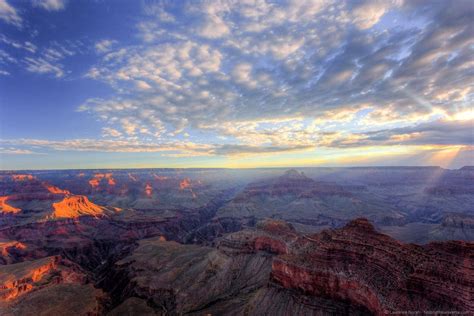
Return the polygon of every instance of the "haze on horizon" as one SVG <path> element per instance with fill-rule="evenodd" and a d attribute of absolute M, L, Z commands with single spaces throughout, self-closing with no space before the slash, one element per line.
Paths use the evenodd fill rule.
<path fill-rule="evenodd" d="M 384 165 L 438 165 L 449 169 L 472 164 L 474 160 L 474 62 L 474 5 L 472 1 L 198 1 L 87 1 L 43 0 L 24 1 L 0 0 L 0 169 L 126 168 L 147 167 L 274 167 Z"/>

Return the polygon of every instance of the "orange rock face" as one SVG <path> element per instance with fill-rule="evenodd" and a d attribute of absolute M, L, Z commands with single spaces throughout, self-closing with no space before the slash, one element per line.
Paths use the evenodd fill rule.
<path fill-rule="evenodd" d="M 45 186 L 50 193 L 57 194 L 70 194 L 70 191 L 66 190 L 63 190 L 55 186 L 47 184 L 45 184 Z"/>
<path fill-rule="evenodd" d="M 96 217 L 102 216 L 106 214 L 106 209 L 91 202 L 89 200 L 86 196 L 73 195 L 65 197 L 62 201 L 53 204 L 53 211 L 52 218 L 75 218 L 86 215 Z"/>
<path fill-rule="evenodd" d="M 21 209 L 17 208 L 7 204 L 7 200 L 11 197 L 7 196 L 2 196 L 4 197 L 0 197 L 0 211 L 6 213 L 16 213 L 21 211 Z"/>
<path fill-rule="evenodd" d="M 14 299 L 32 290 L 34 286 L 33 283 L 41 280 L 45 275 L 49 273 L 57 267 L 58 257 L 49 257 L 31 262 L 27 262 L 3 266 L 0 270 L 2 272 L 0 278 L 0 300 L 6 301 Z"/>

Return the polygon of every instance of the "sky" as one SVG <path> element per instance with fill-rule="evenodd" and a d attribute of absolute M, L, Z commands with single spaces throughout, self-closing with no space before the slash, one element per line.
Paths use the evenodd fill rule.
<path fill-rule="evenodd" d="M 380 1 L 152 1 L 0 0 L 0 169 L 128 168 L 151 167 L 228 167 L 235 168 L 308 166 L 435 165 L 451 169 L 474 164 L 474 1 L 449 1 L 386 0 Z"/>

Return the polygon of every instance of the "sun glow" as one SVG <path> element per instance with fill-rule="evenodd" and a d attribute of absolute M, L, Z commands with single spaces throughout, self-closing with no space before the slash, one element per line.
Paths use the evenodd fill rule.
<path fill-rule="evenodd" d="M 449 117 L 451 119 L 449 120 L 457 121 L 461 121 L 474 120 L 474 110 L 472 107 L 471 109 L 457 113 Z M 474 125 L 473 128 L 474 130 Z"/>

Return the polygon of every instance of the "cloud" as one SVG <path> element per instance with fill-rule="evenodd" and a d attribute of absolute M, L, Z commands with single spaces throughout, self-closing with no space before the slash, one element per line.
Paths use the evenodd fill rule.
<path fill-rule="evenodd" d="M 216 130 L 221 134 L 236 140 L 231 142 L 198 142 L 190 140 L 172 140 L 168 137 L 160 140 L 141 140 L 135 136 L 139 134 L 151 134 L 131 120 L 124 120 L 118 123 L 124 125 L 125 134 L 114 128 L 103 128 L 102 133 L 106 139 L 74 139 L 58 141 L 35 139 L 6 139 L 0 140 L 0 147 L 3 153 L 16 153 L 21 154 L 44 153 L 50 151 L 109 152 L 129 153 L 148 152 L 157 153 L 165 157 L 178 157 L 217 156 L 236 157 L 273 154 L 280 154 L 296 152 L 316 152 L 321 149 L 326 150 L 358 150 L 363 153 L 379 148 L 379 154 L 391 154 L 390 148 L 398 148 L 403 154 L 418 151 L 461 150 L 473 149 L 474 144 L 474 119 L 464 120 L 440 120 L 403 127 L 354 133 L 343 131 L 325 131 L 318 128 L 314 123 L 304 118 L 294 118 L 285 120 L 242 122 L 232 124 L 228 123 L 218 126 L 203 126 L 204 130 L 209 129 Z"/>
<path fill-rule="evenodd" d="M 373 1 L 365 1 L 358 5 L 352 10 L 353 20 L 352 22 L 359 28 L 363 30 L 373 27 L 374 25 L 378 23 L 382 16 L 394 6 L 397 6 L 403 2 L 401 1 L 375 0 Z"/>
<path fill-rule="evenodd" d="M 33 0 L 33 6 L 38 7 L 44 9 L 48 11 L 57 11 L 65 9 L 65 8 L 67 1 L 65 0 Z"/>
<path fill-rule="evenodd" d="M 26 65 L 26 70 L 36 73 L 41 74 L 47 74 L 49 73 L 54 74 L 55 77 L 59 78 L 63 76 L 64 75 L 64 71 L 60 65 L 55 65 L 46 59 L 42 58 L 34 58 L 26 57 L 24 61 L 25 61 Z"/>
<path fill-rule="evenodd" d="M 0 0 L 0 19 L 9 24 L 13 25 L 17 27 L 21 27 L 22 25 L 22 19 L 17 12 L 15 8 L 10 5 L 6 0 Z"/>
<path fill-rule="evenodd" d="M 160 22 L 171 23 L 176 21 L 175 17 L 164 9 L 160 3 L 148 3 L 144 6 L 144 10 L 147 15 L 152 17 L 155 18 L 159 19 Z"/>
<path fill-rule="evenodd" d="M 218 144 L 201 144 L 190 142 L 166 142 L 162 143 L 152 142 L 143 142 L 125 139 L 119 140 L 72 139 L 71 140 L 55 141 L 36 139 L 22 139 L 8 140 L 2 139 L 0 144 L 11 146 L 3 149 L 0 153 L 32 154 L 33 152 L 24 147 L 29 147 L 43 150 L 90 152 L 111 152 L 128 153 L 149 152 L 160 153 L 164 156 L 173 157 L 219 156 L 230 156 L 254 154 L 288 152 L 305 150 L 309 148 L 308 146 L 261 146 Z"/>
<path fill-rule="evenodd" d="M 221 18 L 217 16 L 211 16 L 206 18 L 206 20 L 200 28 L 198 32 L 201 36 L 208 38 L 219 38 L 224 36 L 230 33 L 230 32 L 229 28 Z"/>
<path fill-rule="evenodd" d="M 35 56 L 27 57 L 23 58 L 22 62 L 25 66 L 27 71 L 40 74 L 51 74 L 58 78 L 63 77 L 66 73 L 65 67 L 62 62 L 63 60 L 76 54 L 73 50 L 63 45 L 57 43 L 53 43 L 50 47 L 44 48 L 39 51 Z"/>
<path fill-rule="evenodd" d="M 469 120 L 455 121 L 439 120 L 406 127 L 387 129 L 349 135 L 344 138 L 336 139 L 328 145 L 332 147 L 354 147 L 382 145 L 384 146 L 395 145 L 423 145 L 440 146 L 444 145 L 457 146 L 474 146 L 474 119 Z"/>
<path fill-rule="evenodd" d="M 13 40 L 4 35 L 5 34 L 0 34 L 0 42 L 1 42 L 17 49 L 22 49 L 27 51 L 31 53 L 35 53 L 37 50 L 37 46 L 32 43 L 28 41 L 26 41 L 22 42 Z"/>
<path fill-rule="evenodd" d="M 0 147 L 0 154 L 13 155 L 24 155 L 39 154 L 27 149 L 8 148 Z"/>
<path fill-rule="evenodd" d="M 108 52 L 113 48 L 111 47 L 117 43 L 117 41 L 113 40 L 106 39 L 96 42 L 95 46 L 95 50 L 99 53 L 104 53 Z"/>
<path fill-rule="evenodd" d="M 107 127 L 103 128 L 102 129 L 102 135 L 105 137 L 118 137 L 122 136 L 122 133 L 119 131 L 115 129 Z"/>
<path fill-rule="evenodd" d="M 223 155 L 227 156 L 242 155 L 261 154 L 280 153 L 298 151 L 306 150 L 315 148 L 312 146 L 297 145 L 291 146 L 259 146 L 241 145 L 237 145 L 227 144 L 225 145 L 218 146 L 210 152 L 214 155 Z"/>
<path fill-rule="evenodd" d="M 116 92 L 109 97 L 90 97 L 77 109 L 91 115 L 103 124 L 102 134 L 109 143 L 98 143 L 111 150 L 139 151 L 139 144 L 146 150 L 163 152 L 167 155 L 231 155 L 297 151 L 323 147 L 331 148 L 400 145 L 412 146 L 453 144 L 466 147 L 472 139 L 467 123 L 456 124 L 449 121 L 468 111 L 474 100 L 472 50 L 474 39 L 472 32 L 474 10 L 470 2 L 461 0 L 454 6 L 447 2 L 397 1 L 262 1 L 147 2 L 143 6 L 143 15 L 134 28 L 136 39 L 124 40 L 103 39 L 92 44 L 91 50 L 97 52 L 97 62 L 87 70 L 85 78 L 103 82 Z M 0 37 L 11 50 L 0 51 L 1 67 L 11 64 L 23 65 L 28 71 L 50 75 L 60 78 L 67 76 L 66 60 L 78 52 L 67 45 L 36 46 L 30 42 L 14 41 Z M 77 140 L 77 148 L 97 148 L 88 140 Z M 48 149 L 71 148 L 70 143 L 49 143 Z M 182 148 L 183 137 L 193 144 L 194 148 Z M 14 50 L 28 54 L 23 58 L 15 57 Z"/>
<path fill-rule="evenodd" d="M 234 77 L 236 82 L 242 84 L 251 88 L 255 88 L 257 86 L 257 82 L 256 80 L 252 78 L 252 65 L 248 63 L 240 63 L 235 66 L 232 72 L 233 77 Z"/>
<path fill-rule="evenodd" d="M 468 14 L 459 8 L 447 10 L 443 4 L 429 7 L 393 1 L 368 1 L 353 3 L 298 1 L 275 3 L 260 1 L 251 4 L 236 2 L 204 2 L 199 5 L 188 5 L 183 9 L 169 8 L 170 4 L 155 4 L 147 9 L 150 20 L 145 19 L 137 25 L 142 44 L 115 47 L 103 55 L 101 62 L 89 70 L 88 77 L 106 82 L 121 94 L 114 98 L 89 102 L 80 107 L 112 125 L 120 121 L 124 133 L 131 135 L 175 136 L 182 132 L 188 133 L 202 129 L 245 143 L 251 139 L 236 133 L 228 134 L 221 127 L 241 123 L 303 116 L 317 121 L 318 127 L 324 130 L 335 124 L 321 119 L 331 113 L 348 114 L 337 119 L 351 132 L 374 125 L 389 127 L 393 123 L 408 124 L 424 122 L 465 109 L 473 95 L 469 79 L 473 67 L 469 58 L 472 35 L 462 17 Z M 387 25 L 385 31 L 375 27 L 389 11 L 399 21 L 398 26 Z M 277 124 L 273 136 L 266 139 L 268 144 L 278 137 L 285 140 L 291 126 L 283 127 Z M 314 128 L 301 134 L 312 140 L 317 137 Z M 253 130 L 254 138 L 262 139 L 264 134 Z M 408 16 L 409 10 L 418 12 L 414 20 Z M 363 107 L 368 111 L 363 115 L 353 116 Z M 178 12 L 183 15 L 179 19 L 169 12 Z M 203 33 L 209 23 L 217 24 Z"/>

